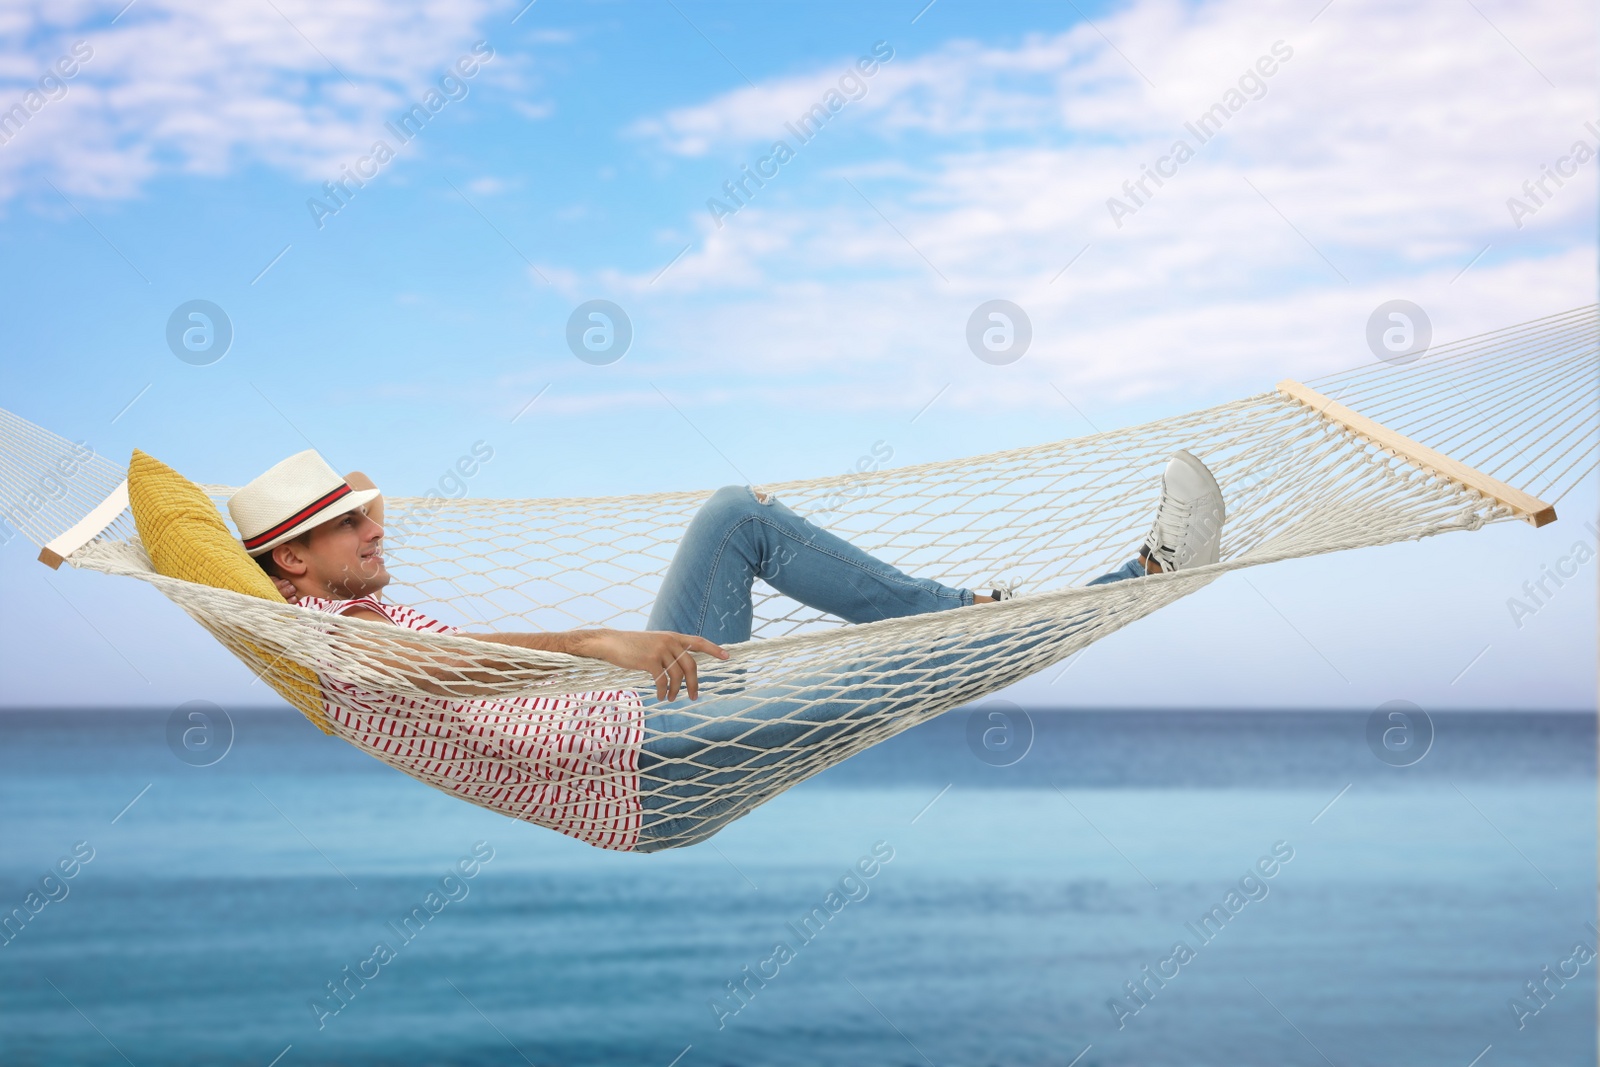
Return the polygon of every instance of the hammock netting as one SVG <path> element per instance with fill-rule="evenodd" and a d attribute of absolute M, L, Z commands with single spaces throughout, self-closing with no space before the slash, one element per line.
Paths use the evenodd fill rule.
<path fill-rule="evenodd" d="M 725 661 L 699 656 L 700 700 L 671 705 L 695 723 L 716 724 L 716 759 L 692 752 L 660 775 L 673 780 L 674 831 L 655 843 L 667 848 L 703 839 L 788 787 L 892 735 L 1059 663 L 1091 643 L 1236 569 L 1332 551 L 1407 541 L 1529 516 L 1278 390 L 1134 427 L 958 460 L 760 486 L 798 512 L 912 575 L 975 589 L 997 579 L 1019 580 L 1023 594 L 1015 601 L 849 625 L 756 584 L 754 636 Z M 470 630 L 641 629 L 678 540 L 710 490 L 583 499 L 488 500 L 387 497 L 385 552 L 394 579 L 385 596 Z M 525 650 L 319 613 L 157 575 L 126 512 L 66 559 L 74 566 L 149 581 L 311 718 L 383 760 L 389 757 L 366 736 L 328 721 L 342 697 L 319 679 L 333 677 L 406 706 L 423 733 L 460 714 L 439 693 L 487 707 L 501 699 L 654 688 L 645 675 L 596 660 Z M 1318 393 L 1442 454 L 1552 505 L 1581 481 L 1600 458 L 1596 307 L 1589 306 L 1440 347 L 1403 366 L 1380 362 L 1305 383 Z M 1223 488 L 1228 516 L 1217 565 L 1092 587 L 1082 584 L 1133 557 L 1150 525 L 1165 463 L 1180 447 L 1204 459 Z M 65 439 L 0 410 L 0 483 L 10 523 L 44 546 L 104 501 L 127 476 L 123 467 L 96 455 L 58 492 L 40 496 L 40 476 L 74 447 Z M 469 776 L 537 777 L 548 770 L 489 737 L 503 716 L 479 716 L 480 744 L 469 759 L 406 772 L 456 796 Z M 568 833 L 573 812 L 533 814 L 478 795 L 466 799 Z M 571 784 L 611 782 L 610 773 L 565 761 L 559 772 Z M 768 740 L 774 720 L 792 724 L 791 739 L 775 749 Z M 206 485 L 219 506 L 234 489 Z"/>

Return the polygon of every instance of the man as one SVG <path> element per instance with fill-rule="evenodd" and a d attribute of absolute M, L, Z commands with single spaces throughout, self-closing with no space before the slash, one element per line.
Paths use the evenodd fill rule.
<path fill-rule="evenodd" d="M 726 486 L 712 495 L 692 519 L 665 575 L 645 631 L 586 629 L 561 632 L 464 632 L 378 597 L 390 580 L 382 551 L 381 494 L 359 471 L 342 479 L 312 450 L 285 459 L 231 497 L 228 507 L 248 551 L 294 603 L 306 608 L 424 632 L 453 633 L 485 642 L 599 659 L 653 678 L 654 702 L 630 690 L 504 700 L 449 700 L 444 686 L 419 685 L 442 698 L 428 703 L 427 744 L 415 724 L 418 702 L 362 689 L 324 675 L 329 720 L 349 739 L 415 776 L 517 817 L 550 826 L 604 847 L 649 851 L 649 843 L 705 837 L 740 812 L 697 799 L 698 790 L 673 779 L 678 769 L 752 765 L 752 749 L 778 752 L 837 735 L 851 717 L 860 722 L 860 702 L 806 703 L 800 723 L 790 722 L 794 700 L 733 701 L 725 722 L 656 706 L 700 694 L 695 653 L 728 659 L 724 645 L 751 639 L 753 582 L 758 576 L 784 595 L 852 624 L 1011 600 L 1016 591 L 1005 584 L 988 595 L 908 575 L 800 517 L 771 495 L 745 486 Z M 1095 585 L 1216 563 L 1225 511 L 1219 486 L 1203 462 L 1181 450 L 1168 461 L 1154 524 L 1137 558 L 1089 583 Z M 481 763 L 503 777 L 505 764 L 519 760 L 536 769 L 511 786 L 471 769 Z M 447 742 L 459 756 L 438 759 L 437 748 Z M 749 715 L 771 720 L 753 731 Z"/>

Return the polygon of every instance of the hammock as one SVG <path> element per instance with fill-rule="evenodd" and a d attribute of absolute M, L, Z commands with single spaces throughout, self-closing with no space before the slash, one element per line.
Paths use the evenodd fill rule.
<path fill-rule="evenodd" d="M 606 846 L 648 851 L 698 842 L 790 786 L 888 737 L 1060 662 L 1093 642 L 1237 569 L 1306 555 L 1406 541 L 1513 519 L 1539 525 L 1597 463 L 1597 308 L 1592 305 L 1439 347 L 1405 366 L 1379 363 L 1140 426 L 952 461 L 760 486 L 802 514 L 911 574 L 971 588 L 993 578 L 1020 578 L 1024 596 L 996 604 L 846 626 L 757 584 L 753 640 L 729 647 L 729 661 L 700 657 L 700 700 L 674 704 L 685 751 L 634 782 L 638 800 L 625 826 L 585 825 L 582 811 L 515 804 L 497 794 L 463 790 L 467 778 L 523 780 L 558 771 L 573 788 L 613 789 L 612 770 L 491 744 L 405 772 L 472 802 Z M 464 701 L 652 688 L 643 675 L 600 662 L 330 616 L 155 574 L 126 509 L 125 470 L 100 455 L 81 462 L 72 478 L 40 488 L 71 442 L 0 410 L 0 487 L 8 521 L 45 549 L 41 559 L 149 581 L 323 728 L 387 761 L 382 741 L 334 721 L 352 709 L 327 677 L 407 703 L 422 733 L 448 726 L 450 713 L 424 699 L 440 688 Z M 388 598 L 474 629 L 553 630 L 597 626 L 639 630 L 680 535 L 708 490 L 584 499 L 479 500 L 388 497 L 386 553 L 393 576 Z M 1220 480 L 1229 513 L 1218 564 L 1087 588 L 1081 583 L 1131 558 L 1149 525 L 1165 460 L 1180 447 L 1200 455 Z M 636 830 L 670 808 L 672 819 L 647 846 Z M 233 489 L 209 484 L 203 487 L 219 505 Z M 786 727 L 783 744 L 771 744 L 774 721 Z"/>

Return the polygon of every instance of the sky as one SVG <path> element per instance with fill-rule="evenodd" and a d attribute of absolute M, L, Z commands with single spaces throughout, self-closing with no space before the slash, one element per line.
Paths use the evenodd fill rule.
<path fill-rule="evenodd" d="M 340 470 L 364 469 L 392 494 L 424 493 L 477 441 L 496 451 L 469 488 L 480 497 L 561 497 L 692 489 L 840 473 L 885 444 L 897 465 L 1023 446 L 1184 412 L 1373 361 L 1365 326 L 1379 304 L 1403 298 L 1425 309 L 1437 344 L 1594 302 L 1596 290 L 1596 56 L 1593 18 L 1572 3 L 1481 0 L 1251 2 L 720 4 L 683 0 L 219 5 L 191 0 L 53 1 L 0 10 L 0 110 L 24 104 L 26 121 L 0 122 L 0 283 L 6 291 L 0 406 L 122 461 L 138 446 L 201 482 L 239 485 L 289 453 L 315 446 Z M 1004 694 L 1028 706 L 1255 707 L 1595 708 L 1597 565 L 1591 560 L 1532 616 L 1518 619 L 1507 602 L 1579 543 L 1596 546 L 1593 475 L 1540 531 L 1518 524 L 1236 573 Z M 175 607 L 140 582 L 41 567 L 20 537 L 0 546 L 4 706 L 272 704 L 275 698 Z M 1033 326 L 1030 347 L 1009 364 L 977 359 L 966 338 L 972 310 L 997 298 L 1021 306 Z M 580 359 L 567 339 L 574 311 L 596 299 L 623 309 L 633 336 L 620 359 Z M 183 351 L 168 323 L 196 299 L 219 308 L 232 337 L 220 358 Z"/>

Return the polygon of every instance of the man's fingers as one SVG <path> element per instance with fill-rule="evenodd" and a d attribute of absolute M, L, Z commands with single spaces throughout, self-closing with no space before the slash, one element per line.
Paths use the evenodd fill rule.
<path fill-rule="evenodd" d="M 720 646 L 700 636 L 689 636 L 689 648 L 694 651 L 706 652 L 717 656 L 723 659 L 729 658 L 729 654 Z"/>
<path fill-rule="evenodd" d="M 679 691 L 686 691 L 691 699 L 699 699 L 698 666 L 691 653 L 702 652 L 727 660 L 730 656 L 724 649 L 700 636 L 662 632 L 657 663 L 651 673 L 655 680 L 658 699 L 665 701 L 676 699 Z"/>
<path fill-rule="evenodd" d="M 674 656 L 669 656 L 662 665 L 661 677 L 665 680 L 667 691 L 667 700 L 675 700 L 682 685 L 682 673 L 681 660 Z"/>
<path fill-rule="evenodd" d="M 722 659 L 730 658 L 730 654 L 720 646 L 699 635 L 668 632 L 670 636 L 681 640 L 686 651 L 702 652 L 714 655 Z"/>
<path fill-rule="evenodd" d="M 698 636 L 687 638 L 684 649 L 679 652 L 677 659 L 681 663 L 689 694 L 691 699 L 698 699 L 698 664 L 690 653 L 694 651 L 709 651 L 726 656 L 718 646 Z"/>
<path fill-rule="evenodd" d="M 655 683 L 656 696 L 659 701 L 665 702 L 669 700 L 669 688 L 670 676 L 665 664 L 658 660 L 654 666 L 646 668 Z"/>

